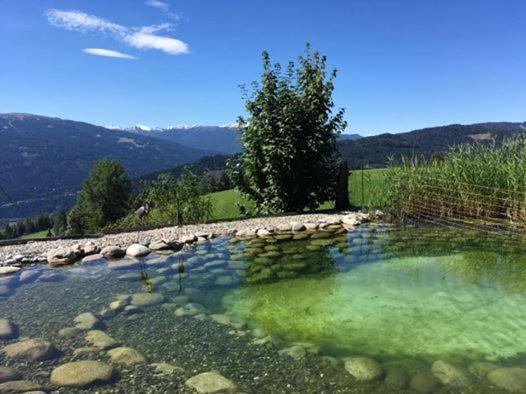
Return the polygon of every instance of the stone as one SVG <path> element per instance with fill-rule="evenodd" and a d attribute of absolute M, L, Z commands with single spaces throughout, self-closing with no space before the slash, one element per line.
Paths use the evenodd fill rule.
<path fill-rule="evenodd" d="M 281 232 L 287 232 L 292 230 L 292 226 L 289 224 L 278 224 L 277 226 L 277 230 Z"/>
<path fill-rule="evenodd" d="M 431 372 L 442 384 L 457 388 L 471 386 L 472 380 L 468 374 L 461 369 L 448 362 L 441 360 L 436 360 L 432 365 Z"/>
<path fill-rule="evenodd" d="M 127 347 L 118 347 L 107 352 L 113 362 L 130 366 L 130 365 L 145 364 L 146 360 L 143 355 L 134 349 Z"/>
<path fill-rule="evenodd" d="M 22 379 L 22 376 L 20 372 L 19 372 L 15 369 L 7 367 L 1 366 L 0 367 L 0 383 L 5 383 L 3 382 L 18 380 Z"/>
<path fill-rule="evenodd" d="M 184 373 L 184 369 L 174 365 L 166 363 L 154 363 L 149 365 L 155 368 L 155 372 L 158 374 L 167 375 L 172 375 L 177 372 Z"/>
<path fill-rule="evenodd" d="M 475 362 L 469 366 L 468 371 L 474 375 L 479 378 L 482 378 L 486 376 L 492 371 L 500 367 L 492 363 L 486 362 Z"/>
<path fill-rule="evenodd" d="M 101 251 L 100 247 L 99 247 L 94 243 L 90 241 L 88 241 L 82 248 L 84 256 L 87 256 L 97 254 Z"/>
<path fill-rule="evenodd" d="M 30 381 L 26 380 L 18 380 L 14 381 L 10 381 L 6 382 L 0 384 L 0 394 L 26 393 L 27 394 L 32 391 L 40 391 L 42 388 L 42 386 L 35 382 Z"/>
<path fill-rule="evenodd" d="M 126 253 L 128 256 L 135 257 L 139 257 L 147 255 L 152 251 L 147 247 L 143 245 L 139 244 L 132 244 L 126 249 Z"/>
<path fill-rule="evenodd" d="M 52 266 L 56 266 L 69 265 L 73 263 L 77 260 L 78 256 L 74 249 L 70 248 L 60 248 L 49 251 L 46 256 L 48 264 Z"/>
<path fill-rule="evenodd" d="M 193 316 L 201 314 L 206 312 L 206 311 L 205 307 L 200 304 L 194 303 L 188 303 L 182 307 L 175 310 L 174 313 L 177 316 Z"/>
<path fill-rule="evenodd" d="M 14 326 L 8 319 L 4 318 L 0 319 L 0 339 L 10 339 L 16 336 L 16 330 Z"/>
<path fill-rule="evenodd" d="M 0 275 L 6 275 L 15 273 L 21 270 L 21 268 L 20 267 L 12 266 L 0 266 Z"/>
<path fill-rule="evenodd" d="M 435 377 L 434 375 L 428 372 L 419 372 L 413 375 L 410 381 L 410 388 L 418 392 L 423 393 L 430 393 L 435 391 L 439 385 L 439 381 Z"/>
<path fill-rule="evenodd" d="M 400 366 L 382 366 L 385 372 L 385 376 L 384 383 L 389 386 L 400 388 L 404 388 L 408 385 L 410 377 L 405 368 L 403 368 Z"/>
<path fill-rule="evenodd" d="M 53 272 L 45 272 L 39 277 L 39 281 L 46 282 L 57 282 L 61 281 L 65 279 L 65 277 L 59 273 Z"/>
<path fill-rule="evenodd" d="M 223 287 L 226 286 L 231 286 L 233 283 L 234 282 L 232 277 L 228 275 L 217 277 L 214 283 L 217 286 Z"/>
<path fill-rule="evenodd" d="M 296 345 L 294 346 L 288 347 L 281 350 L 278 353 L 282 355 L 285 355 L 294 359 L 295 360 L 299 360 L 305 357 L 306 355 L 306 351 L 302 346 Z"/>
<path fill-rule="evenodd" d="M 87 387 L 96 384 L 106 383 L 112 380 L 114 373 L 113 367 L 99 361 L 83 360 L 64 364 L 56 368 L 52 371 L 50 379 L 52 384 L 56 386 L 67 387 Z"/>
<path fill-rule="evenodd" d="M 293 235 L 293 240 L 304 240 L 310 238 L 310 235 L 306 233 L 298 233 Z"/>
<path fill-rule="evenodd" d="M 109 304 L 109 309 L 117 311 L 119 311 L 125 308 L 128 304 L 128 300 L 126 299 L 119 299 L 114 301 Z"/>
<path fill-rule="evenodd" d="M 74 319 L 75 327 L 82 330 L 92 330 L 97 328 L 101 328 L 103 325 L 97 317 L 95 316 L 90 312 L 80 314 Z"/>
<path fill-rule="evenodd" d="M 115 259 L 124 257 L 125 253 L 125 251 L 119 247 L 115 245 L 111 245 L 103 248 L 100 252 L 100 254 L 102 254 L 104 258 L 109 259 Z"/>
<path fill-rule="evenodd" d="M 19 283 L 23 284 L 30 283 L 37 279 L 41 274 L 41 271 L 40 271 L 33 269 L 29 269 L 22 271 L 18 278 L 19 282 Z"/>
<path fill-rule="evenodd" d="M 78 348 L 73 351 L 73 354 L 77 356 L 91 356 L 96 354 L 99 353 L 100 350 L 98 348 L 89 346 L 91 347 L 84 347 Z"/>
<path fill-rule="evenodd" d="M 356 226 L 360 224 L 362 222 L 354 215 L 345 215 L 347 216 L 343 216 L 341 220 L 342 223 L 348 226 Z"/>
<path fill-rule="evenodd" d="M 105 257 L 101 254 L 96 253 L 98 254 L 93 254 L 86 256 L 82 258 L 81 263 L 86 263 L 95 261 L 103 259 Z"/>
<path fill-rule="evenodd" d="M 294 232 L 298 232 L 306 230 L 306 228 L 304 224 L 300 222 L 295 222 L 295 221 L 290 223 L 292 231 Z"/>
<path fill-rule="evenodd" d="M 39 361 L 53 358 L 57 352 L 55 347 L 49 342 L 42 339 L 30 339 L 18 342 L 5 346 L 3 350 L 7 357 L 14 359 L 18 359 L 34 361 Z"/>
<path fill-rule="evenodd" d="M 364 357 L 357 357 L 353 358 L 350 358 L 345 361 L 345 368 L 349 374 L 357 380 L 361 382 L 367 382 L 374 381 L 379 379 L 383 376 L 384 372 L 380 364 L 376 361 L 372 359 Z"/>
<path fill-rule="evenodd" d="M 152 306 L 157 305 L 163 303 L 165 299 L 163 295 L 158 293 L 146 293 L 137 293 L 132 295 L 131 304 L 135 306 L 142 307 Z"/>
<path fill-rule="evenodd" d="M 192 390 L 198 393 L 205 394 L 210 394 L 224 392 L 234 392 L 236 389 L 236 385 L 230 380 L 226 378 L 217 372 L 211 371 L 212 372 L 207 372 L 196 375 L 186 380 L 185 385 Z"/>
<path fill-rule="evenodd" d="M 61 337 L 66 338 L 70 338 L 75 336 L 81 331 L 79 328 L 75 327 L 65 327 L 67 328 L 60 329 L 58 332 L 58 336 Z"/>
<path fill-rule="evenodd" d="M 130 282 L 140 282 L 142 278 L 141 275 L 141 273 L 137 272 L 127 272 L 127 273 L 120 275 L 117 278 L 117 280 L 121 281 Z"/>
<path fill-rule="evenodd" d="M 172 248 L 169 244 L 161 240 L 155 240 L 157 241 L 153 241 L 149 246 L 150 250 L 155 250 L 153 251 L 162 250 L 168 250 Z"/>
<path fill-rule="evenodd" d="M 196 236 L 192 234 L 193 235 L 186 235 L 181 238 L 181 242 L 185 244 L 188 244 L 193 243 L 197 241 L 197 237 Z"/>
<path fill-rule="evenodd" d="M 260 237 L 266 237 L 272 234 L 271 233 L 271 232 L 264 228 L 262 228 L 257 230 L 256 235 Z"/>
<path fill-rule="evenodd" d="M 112 348 L 118 345 L 118 342 L 103 331 L 99 330 L 92 330 L 88 331 L 85 337 L 85 340 L 96 348 L 104 350 Z"/>
<path fill-rule="evenodd" d="M 490 382 L 499 387 L 511 392 L 526 392 L 526 368 L 511 367 L 507 368 L 498 368 L 488 373 L 487 377 Z"/>
<path fill-rule="evenodd" d="M 136 314 L 143 313 L 143 310 L 140 308 L 134 305 L 127 305 L 124 309 L 124 313 L 127 315 L 132 315 Z"/>

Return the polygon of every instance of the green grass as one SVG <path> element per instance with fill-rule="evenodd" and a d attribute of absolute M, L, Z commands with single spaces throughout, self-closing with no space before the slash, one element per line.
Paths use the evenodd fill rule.
<path fill-rule="evenodd" d="M 34 232 L 36 233 L 27 234 L 19 238 L 22 239 L 28 239 L 39 238 L 43 238 L 47 237 L 48 230 L 42 230 L 44 231 Z"/>
<path fill-rule="evenodd" d="M 244 205 L 253 213 L 254 204 L 250 200 L 244 199 L 238 191 L 233 189 L 210 194 L 213 204 L 212 215 L 213 220 L 236 218 L 241 216 L 237 204 L 240 203 Z M 382 206 L 386 196 L 386 186 L 385 179 L 386 169 L 369 169 L 363 171 L 364 206 L 373 208 Z M 362 208 L 362 171 L 352 171 L 349 176 L 349 195 L 351 204 L 358 207 Z M 325 202 L 319 209 L 332 209 L 334 206 L 334 202 Z"/>

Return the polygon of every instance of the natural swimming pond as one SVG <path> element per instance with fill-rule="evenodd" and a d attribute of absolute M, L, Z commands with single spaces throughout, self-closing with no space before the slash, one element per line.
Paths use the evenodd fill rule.
<path fill-rule="evenodd" d="M 374 223 L 363 225 L 349 233 L 329 228 L 322 232 L 273 235 L 243 240 L 221 237 L 178 253 L 152 254 L 141 260 L 92 261 L 60 269 L 41 266 L 22 271 L 22 275 L 2 278 L 4 297 L 0 299 L 0 318 L 7 318 L 17 325 L 19 338 L 0 340 L 3 346 L 28 338 L 44 338 L 58 348 L 57 357 L 39 361 L 22 361 L 0 354 L 1 364 L 17 368 L 26 378 L 50 388 L 49 375 L 58 365 L 77 360 L 100 360 L 118 365 L 110 382 L 96 388 L 126 392 L 174 392 L 187 390 L 184 381 L 200 372 L 217 371 L 235 383 L 239 392 L 405 392 L 410 388 L 424 392 L 494 392 L 526 389 L 526 299 L 526 255 L 521 243 L 458 230 L 423 227 L 399 227 Z M 144 359 L 129 357 L 112 359 L 107 350 L 121 345 L 140 351 Z M 101 315 L 95 322 L 85 315 L 75 322 L 77 315 L 88 312 Z M 61 330 L 76 324 L 83 330 Z M 152 363 L 170 363 L 162 369 Z M 100 334 L 87 334 L 92 328 Z"/>

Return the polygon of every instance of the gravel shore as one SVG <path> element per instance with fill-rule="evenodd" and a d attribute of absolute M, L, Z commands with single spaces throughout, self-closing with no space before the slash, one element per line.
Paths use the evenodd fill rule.
<path fill-rule="evenodd" d="M 291 222 L 312 223 L 335 220 L 350 213 L 342 212 L 343 213 L 305 214 L 277 216 L 207 224 L 199 225 L 188 225 L 180 227 L 168 227 L 146 231 L 111 234 L 103 236 L 99 238 L 91 238 L 67 240 L 41 241 L 34 241 L 19 245 L 0 246 L 0 262 L 4 261 L 10 256 L 18 254 L 44 254 L 51 250 L 59 248 L 66 248 L 80 244 L 84 244 L 89 241 L 93 242 L 102 248 L 109 245 L 116 245 L 122 247 L 138 242 L 144 239 L 150 239 L 150 240 L 161 239 L 173 240 L 194 234 L 198 231 L 220 235 L 226 235 L 233 230 L 242 231 L 254 231 L 258 229 L 276 227 L 290 224 Z"/>

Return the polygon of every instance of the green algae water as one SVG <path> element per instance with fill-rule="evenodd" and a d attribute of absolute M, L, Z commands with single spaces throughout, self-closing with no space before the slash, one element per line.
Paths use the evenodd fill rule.
<path fill-rule="evenodd" d="M 18 369 L 24 378 L 53 389 L 48 377 L 57 366 L 73 361 L 94 360 L 112 364 L 107 349 L 94 348 L 86 339 L 86 330 L 59 336 L 59 330 L 76 325 L 74 319 L 81 313 L 92 312 L 99 320 L 101 329 L 121 346 L 130 347 L 141 353 L 146 361 L 133 366 L 116 365 L 118 373 L 102 386 L 118 392 L 174 392 L 186 390 L 184 382 L 197 373 L 214 370 L 231 379 L 242 392 L 404 392 L 422 387 L 421 380 L 427 378 L 428 391 L 449 392 L 451 380 L 430 374 L 437 360 L 448 360 L 465 376 L 464 392 L 496 392 L 526 387 L 522 374 L 526 363 L 526 257 L 523 241 L 495 238 L 483 234 L 440 228 L 418 227 L 400 227 L 384 224 L 366 224 L 349 233 L 330 226 L 322 232 L 287 233 L 246 240 L 219 238 L 178 253 L 152 254 L 141 260 L 93 261 L 55 269 L 37 265 L 16 275 L 1 278 L 0 318 L 6 318 L 16 325 L 17 336 L 0 340 L 2 348 L 23 338 L 42 338 L 53 343 L 59 351 L 55 358 L 34 362 L 13 360 L 0 352 L 0 364 Z M 356 381 L 344 367 L 345 359 L 363 356 L 378 363 L 383 373 L 370 382 Z M 167 363 L 178 368 L 170 375 L 155 373 L 155 363 Z M 497 368 L 516 371 L 497 382 L 487 374 Z M 109 305 L 119 299 L 126 307 L 109 314 Z M 402 374 L 393 379 L 392 371 Z"/>

